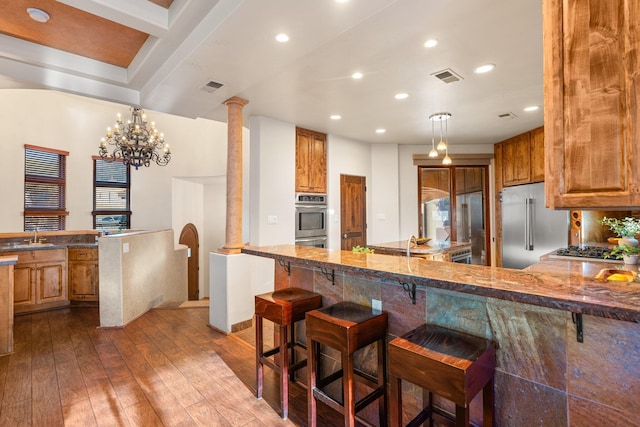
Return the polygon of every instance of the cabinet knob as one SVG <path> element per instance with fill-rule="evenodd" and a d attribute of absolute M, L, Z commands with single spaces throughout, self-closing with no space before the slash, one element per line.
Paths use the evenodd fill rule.
<path fill-rule="evenodd" d="M 345 233 L 342 235 L 343 239 L 347 239 L 348 236 L 347 233 Z"/>

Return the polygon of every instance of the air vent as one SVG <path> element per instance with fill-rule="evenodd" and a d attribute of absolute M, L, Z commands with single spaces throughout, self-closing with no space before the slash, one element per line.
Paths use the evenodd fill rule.
<path fill-rule="evenodd" d="M 514 114 L 515 113 L 510 112 L 506 113 L 500 114 L 497 116 L 502 119 L 513 119 L 518 117 Z"/>
<path fill-rule="evenodd" d="M 202 88 L 203 91 L 210 93 L 212 93 L 218 89 L 223 86 L 223 85 L 224 84 L 213 81 L 210 81 L 203 87 Z"/>
<path fill-rule="evenodd" d="M 451 83 L 459 81 L 463 79 L 462 77 L 451 69 L 449 68 L 433 73 L 431 75 L 437 78 L 446 83 Z"/>

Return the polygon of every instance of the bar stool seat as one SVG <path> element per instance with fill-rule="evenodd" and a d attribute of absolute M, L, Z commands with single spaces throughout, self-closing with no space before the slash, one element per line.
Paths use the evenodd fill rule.
<path fill-rule="evenodd" d="M 402 426 L 402 405 L 401 380 L 404 379 L 421 387 L 429 392 L 427 407 L 420 412 L 408 425 L 417 426 L 429 419 L 434 413 L 456 422 L 456 426 L 470 426 L 469 404 L 479 392 L 483 390 L 483 426 L 488 427 L 493 425 L 493 380 L 495 369 L 495 345 L 492 341 L 434 325 L 424 324 L 402 336 L 393 339 L 389 344 L 390 408 L 391 426 Z M 455 402 L 456 407 L 455 420 L 447 413 L 433 405 L 433 393 Z"/>
<path fill-rule="evenodd" d="M 288 380 L 294 381 L 295 371 L 307 365 L 307 359 L 296 362 L 295 357 L 295 348 L 299 347 L 306 351 L 306 346 L 295 341 L 295 323 L 304 319 L 307 311 L 322 307 L 322 299 L 321 295 L 305 290 L 297 288 L 288 288 L 255 296 L 256 371 L 257 383 L 257 398 L 262 398 L 263 388 L 263 367 L 267 366 L 280 374 L 280 388 L 281 416 L 286 419 L 288 415 Z M 270 350 L 264 351 L 263 324 L 263 318 L 272 321 L 279 329 L 279 344 Z M 279 361 L 272 360 L 270 356 L 279 355 Z"/>
<path fill-rule="evenodd" d="M 354 426 L 357 412 L 379 399 L 379 421 L 381 426 L 386 426 L 387 409 L 386 392 L 386 347 L 388 316 L 386 312 L 374 312 L 371 308 L 348 302 L 342 302 L 331 306 L 307 312 L 306 317 L 306 330 L 308 350 L 308 426 L 316 426 L 316 411 L 317 399 L 344 415 L 345 426 Z M 377 375 L 373 376 L 354 368 L 354 352 L 377 341 Z M 319 374 L 320 359 L 320 343 L 340 351 L 342 366 L 340 370 L 322 379 Z M 339 402 L 328 395 L 322 388 L 338 379 L 342 376 L 342 385 L 343 403 Z M 355 379 L 364 384 L 372 390 L 368 395 L 355 402 Z"/>

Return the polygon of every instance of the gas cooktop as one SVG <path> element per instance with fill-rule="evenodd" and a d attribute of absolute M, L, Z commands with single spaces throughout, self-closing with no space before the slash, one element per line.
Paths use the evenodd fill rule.
<path fill-rule="evenodd" d="M 610 249 L 606 247 L 596 246 L 569 246 L 566 248 L 562 248 L 557 250 L 554 255 L 561 257 L 588 258 L 602 260 L 607 258 L 604 257 L 610 253 Z"/>

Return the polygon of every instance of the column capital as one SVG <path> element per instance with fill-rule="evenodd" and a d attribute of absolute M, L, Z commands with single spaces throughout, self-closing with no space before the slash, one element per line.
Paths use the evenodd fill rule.
<path fill-rule="evenodd" d="M 249 101 L 239 97 L 235 96 L 223 101 L 223 104 L 227 106 L 231 104 L 234 104 L 239 105 L 243 107 L 250 102 Z"/>

